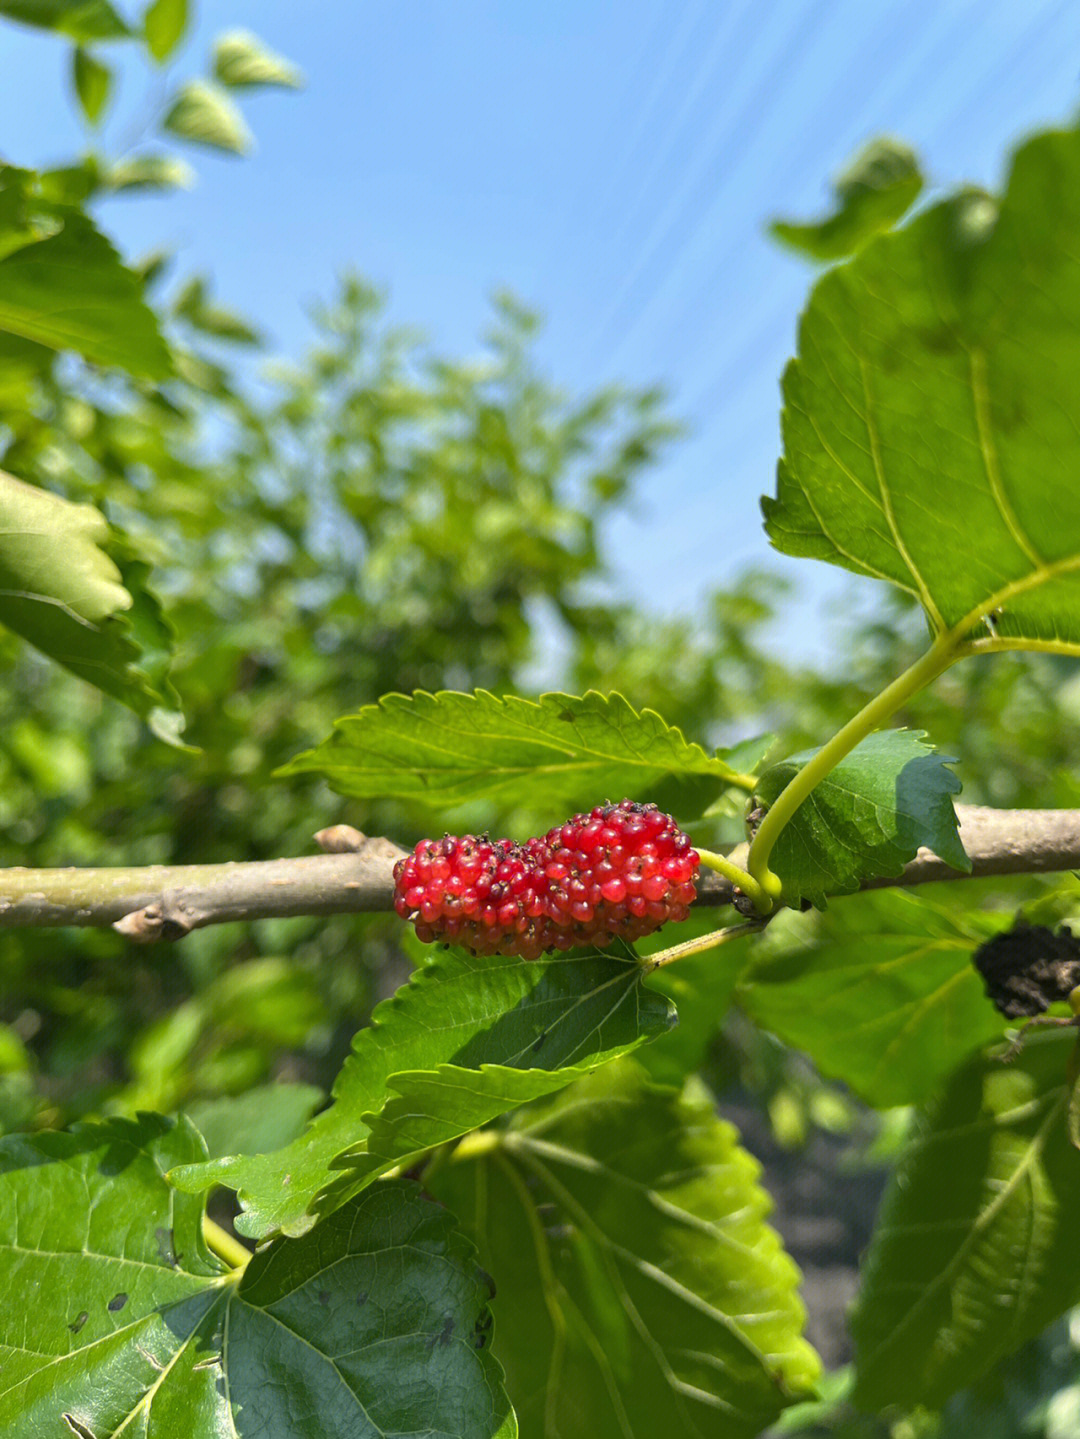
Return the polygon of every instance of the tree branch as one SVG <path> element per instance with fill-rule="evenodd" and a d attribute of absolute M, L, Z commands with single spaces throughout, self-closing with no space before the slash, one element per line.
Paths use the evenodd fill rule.
<path fill-rule="evenodd" d="M 0 927 L 110 926 L 137 942 L 177 939 L 196 928 L 212 924 L 266 918 L 392 910 L 392 867 L 404 851 L 387 839 L 364 836 L 349 826 L 337 826 L 316 836 L 323 854 L 288 859 L 211 865 L 0 870 Z M 1003 810 L 957 805 L 961 838 L 973 863 L 971 878 L 1080 869 L 1080 810 Z M 895 878 L 866 880 L 864 889 L 967 878 L 925 849 Z M 734 897 L 731 883 L 718 874 L 706 872 L 698 880 L 699 903 L 714 906 L 730 905 Z M 746 846 L 741 846 L 729 856 L 736 864 L 745 865 Z"/>

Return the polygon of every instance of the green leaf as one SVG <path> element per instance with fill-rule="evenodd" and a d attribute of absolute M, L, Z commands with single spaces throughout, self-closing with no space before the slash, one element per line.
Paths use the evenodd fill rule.
<path fill-rule="evenodd" d="M 180 89 L 162 122 L 162 130 L 190 142 L 240 155 L 246 154 L 252 147 L 252 137 L 239 110 L 226 92 L 215 86 L 199 81 L 190 81 Z"/>
<path fill-rule="evenodd" d="M 26 172 L 12 171 L 0 165 L 0 261 L 25 247 L 58 234 L 62 228 L 62 221 L 54 215 L 32 205 L 26 192 L 28 177 Z"/>
<path fill-rule="evenodd" d="M 187 163 L 175 157 L 156 154 L 146 154 L 117 161 L 107 168 L 103 176 L 103 184 L 113 191 L 150 190 L 191 188 L 195 179 L 195 172 Z"/>
<path fill-rule="evenodd" d="M 101 117 L 108 101 L 112 83 L 112 69 L 80 45 L 73 52 L 73 84 L 84 114 L 91 124 L 96 124 Z"/>
<path fill-rule="evenodd" d="M 998 1060 L 975 1056 L 957 1074 L 940 1100 L 920 1115 L 890 1187 L 867 1259 L 860 1300 L 851 1324 L 858 1354 L 855 1401 L 875 1410 L 889 1404 L 940 1406 L 950 1394 L 976 1379 L 1080 1300 L 1080 1271 L 1076 1263 L 1075 1218 L 1080 1201 L 1080 1155 L 1069 1143 L 1066 1127 L 1066 1072 L 1073 1036 L 1059 1034 L 1030 1040 L 1019 1058 L 1007 1068 Z"/>
<path fill-rule="evenodd" d="M 187 283 L 173 304 L 173 313 L 200 332 L 221 340 L 245 344 L 258 344 L 260 335 L 236 313 L 210 300 L 207 291 L 205 278 L 196 275 Z"/>
<path fill-rule="evenodd" d="M 778 944 L 771 927 L 767 941 L 759 942 L 739 979 L 736 999 L 756 1023 L 809 1054 L 822 1074 L 842 1080 L 869 1104 L 882 1108 L 925 1101 L 970 1051 L 1001 1035 L 1004 1022 L 985 995 L 983 983 L 971 960 L 974 948 L 985 938 L 985 917 L 971 917 L 908 892 L 883 890 L 856 896 L 830 908 L 810 925 L 802 915 Z"/>
<path fill-rule="evenodd" d="M 909 147 L 891 138 L 884 137 L 872 141 L 861 150 L 833 186 L 834 211 L 823 220 L 806 223 L 778 220 L 769 225 L 770 234 L 791 248 L 820 261 L 833 261 L 852 254 L 875 235 L 896 225 L 915 202 L 924 186 L 916 154 Z"/>
<path fill-rule="evenodd" d="M 512 696 L 500 698 L 481 690 L 473 694 L 450 692 L 391 695 L 336 722 L 334 734 L 317 748 L 299 755 L 277 773 L 282 777 L 316 771 L 338 792 L 356 798 L 400 798 L 441 809 L 478 798 L 533 806 L 556 814 L 603 799 L 677 797 L 679 816 L 689 819 L 701 812 L 737 775 L 720 754 L 710 755 L 651 710 L 635 711 L 621 695 L 590 691 L 581 698 L 558 693 L 545 694 L 536 702 Z"/>
<path fill-rule="evenodd" d="M 0 1293 L 35 1297 L 33 1303 L 0 1305 L 0 1351 L 5 1356 L 0 1382 L 0 1428 L 15 1439 L 62 1430 L 65 1413 L 92 1434 L 110 1433 L 147 1398 L 156 1381 L 196 1335 L 201 1323 L 224 1293 L 220 1265 L 208 1251 L 201 1234 L 202 1202 L 171 1192 L 162 1174 L 170 1165 L 197 1157 L 203 1148 L 191 1126 L 144 1115 L 136 1122 L 115 1120 L 66 1132 L 11 1137 L 0 1143 Z"/>
<path fill-rule="evenodd" d="M 287 1145 L 302 1132 L 314 1111 L 325 1098 L 324 1091 L 316 1086 L 303 1083 L 276 1083 L 257 1086 L 242 1093 L 195 1101 L 184 1106 L 184 1112 L 201 1134 L 211 1158 L 237 1153 L 258 1154 Z"/>
<path fill-rule="evenodd" d="M 799 354 L 785 374 L 784 447 L 776 499 L 763 501 L 769 538 L 785 553 L 815 557 L 897 584 L 921 600 L 933 632 L 1080 646 L 1080 437 L 1073 423 L 1074 376 L 1080 363 L 1080 132 L 1041 134 L 1019 148 L 1000 208 L 984 194 L 962 193 L 926 211 L 902 230 L 882 237 L 818 281 L 800 324 Z"/>
<path fill-rule="evenodd" d="M 961 783 L 947 767 L 948 761 L 923 742 L 924 732 L 897 730 L 873 732 L 841 760 L 800 806 L 776 842 L 770 864 L 783 881 L 783 901 L 795 906 L 804 898 L 823 908 L 826 895 L 855 891 L 864 878 L 896 876 L 924 845 L 953 867 L 968 873 L 972 865 L 962 847 L 951 796 L 961 791 Z M 759 781 L 755 796 L 763 805 L 770 806 L 815 751 L 809 751 L 769 768 Z"/>
<path fill-rule="evenodd" d="M 123 538 L 112 534 L 103 516 L 90 506 L 76 505 L 0 472 L 0 622 L 77 675 L 125 703 L 147 720 L 173 697 L 166 677 L 169 633 L 155 597 L 145 588 L 147 567 L 128 553 Z M 117 552 L 118 564 L 106 551 L 107 544 Z"/>
<path fill-rule="evenodd" d="M 79 43 L 126 38 L 132 33 L 120 16 L 106 0 L 0 0 L 0 15 L 37 28 L 53 30 Z"/>
<path fill-rule="evenodd" d="M 187 0 L 154 0 L 145 11 L 143 25 L 146 46 L 153 59 L 160 64 L 167 60 L 174 51 L 182 38 L 187 27 L 189 17 Z"/>
<path fill-rule="evenodd" d="M 524 1439 L 624 1439 L 634 1434 L 756 1436 L 789 1403 L 810 1393 L 818 1372 L 817 1356 L 801 1337 L 803 1317 L 794 1265 L 764 1220 L 771 1203 L 757 1182 L 760 1166 L 740 1147 L 734 1127 L 716 1116 L 711 1105 L 648 1086 L 633 1064 L 619 1063 L 516 1115 L 508 1126 L 465 1141 L 446 1163 L 431 1166 L 423 1182 L 469 1226 L 483 1263 L 495 1277 L 496 1348 Z"/>
<path fill-rule="evenodd" d="M 674 1022 L 669 1002 L 642 988 L 643 967 L 626 945 L 619 950 L 574 952 L 529 962 L 511 956 L 475 957 L 458 950 L 441 953 L 394 996 L 376 1008 L 371 1025 L 359 1033 L 335 1084 L 333 1104 L 291 1146 L 260 1157 L 237 1156 L 177 1170 L 170 1178 L 187 1191 L 221 1183 L 237 1189 L 245 1211 L 236 1227 L 255 1238 L 278 1228 L 288 1234 L 301 1233 L 348 1192 L 371 1180 L 373 1167 L 356 1155 L 378 1121 L 377 1141 L 397 1152 L 407 1123 L 409 1089 L 422 1090 L 425 1102 L 447 1078 L 461 1085 L 457 1096 L 439 1095 L 441 1110 L 411 1133 L 436 1143 L 484 1123 L 502 1109 L 535 1097 L 554 1081 L 567 1084 L 584 1068 L 615 1058 Z M 347 1150 L 354 1168 L 323 1205 L 314 1201 L 339 1176 Z M 450 1077 L 439 1066 L 455 1066 Z"/>
<path fill-rule="evenodd" d="M 27 194 L 37 177 L 0 166 L 0 310 L 0 330 L 60 350 L 72 350 L 101 365 L 116 366 L 138 375 L 162 380 L 171 374 L 171 359 L 153 312 L 144 304 L 139 277 L 125 268 L 114 248 L 82 211 L 68 205 L 50 204 Z M 14 225 L 16 245 L 5 243 L 5 219 L 12 214 L 13 196 L 24 209 L 25 226 Z M 27 244 L 26 227 L 44 224 L 46 237 Z"/>
<path fill-rule="evenodd" d="M 214 75 L 220 84 L 233 88 L 271 87 L 300 88 L 303 83 L 303 76 L 297 67 L 265 47 L 257 37 L 249 32 L 239 30 L 224 34 L 217 39 L 214 49 Z"/>
<path fill-rule="evenodd" d="M 61 1133 L 14 1137 L 0 1144 L 0 1290 L 34 1299 L 0 1309 L 0 1424 L 11 1439 L 32 1439 L 45 1434 L 141 1434 L 153 1439 L 187 1433 L 194 1439 L 235 1439 L 236 1435 L 286 1434 L 297 1439 L 351 1439 L 361 1433 L 466 1432 L 480 1439 L 513 1439 L 516 1429 L 488 1343 L 490 1284 L 450 1215 L 405 1181 L 383 1183 L 303 1240 L 267 1246 L 238 1274 L 226 1276 L 202 1240 L 202 1201 L 176 1194 L 162 1177 L 166 1167 L 205 1152 L 192 1126 L 145 1114 L 136 1122 L 114 1120 Z"/>
<path fill-rule="evenodd" d="M 400 1180 L 382 1182 L 299 1240 L 277 1241 L 262 1250 L 248 1263 L 230 1314 L 219 1321 L 219 1336 L 228 1343 L 227 1386 L 241 1434 L 289 1435 L 289 1439 L 349 1439 L 362 1435 L 462 1434 L 479 1439 L 517 1439 L 517 1425 L 503 1390 L 501 1372 L 489 1345 L 491 1284 L 449 1212 L 422 1196 L 416 1184 Z"/>

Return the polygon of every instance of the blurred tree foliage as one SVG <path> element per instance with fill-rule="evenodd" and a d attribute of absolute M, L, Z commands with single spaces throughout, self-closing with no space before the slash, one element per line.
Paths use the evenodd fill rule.
<path fill-rule="evenodd" d="M 101 509 L 130 553 L 151 561 L 153 585 L 182 641 L 171 671 L 195 754 L 168 746 L 137 718 L 7 634 L 0 637 L 0 855 L 30 866 L 239 860 L 304 852 L 315 828 L 343 819 L 411 841 L 423 820 L 386 804 L 358 814 L 316 781 L 271 782 L 273 769 L 327 732 L 333 719 L 391 690 L 550 687 L 620 689 L 700 738 L 722 742 L 771 728 L 789 745 L 812 743 L 875 692 L 918 647 L 922 619 L 900 599 L 837 624 L 844 665 L 823 676 L 767 642 L 772 624 L 797 598 L 774 571 L 753 571 L 708 591 L 697 613 L 678 617 L 613 597 L 603 544 L 606 519 L 633 498 L 640 477 L 679 432 L 660 391 L 612 387 L 566 396 L 541 372 L 533 355 L 539 319 L 509 296 L 499 296 L 482 349 L 465 360 L 435 354 L 418 332 L 389 325 L 379 293 L 354 274 L 313 314 L 314 342 L 305 356 L 268 363 L 256 327 L 216 300 L 203 276 L 169 284 L 169 257 L 157 254 L 137 266 L 172 352 L 171 373 L 134 374 L 0 332 L 0 466 L 23 479 Z M 201 930 L 175 950 L 136 950 L 110 933 L 24 931 L 3 935 L 3 1124 L 63 1123 L 83 1113 L 147 1105 L 167 1109 L 285 1075 L 326 1083 L 389 970 L 400 974 L 399 928 L 375 916 Z M 959 758 L 970 797 L 1003 804 L 1076 803 L 1074 726 L 1080 695 L 1065 662 L 1028 657 L 960 667 L 905 716 Z M 156 151 L 122 169 L 93 153 L 35 178 L 38 201 L 71 213 L 102 209 L 116 189 L 176 184 L 181 160 Z M 168 135 L 228 147 L 228 136 L 187 135 L 167 124 Z M 484 814 L 484 823 L 525 824 L 532 817 Z"/>

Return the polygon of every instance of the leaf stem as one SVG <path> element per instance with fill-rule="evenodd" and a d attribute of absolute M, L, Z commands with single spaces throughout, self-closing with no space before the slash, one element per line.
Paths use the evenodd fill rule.
<path fill-rule="evenodd" d="M 699 847 L 695 847 L 702 865 L 721 874 L 733 885 L 748 895 L 756 907 L 767 913 L 772 906 L 765 892 L 753 875 L 719 854 Z"/>
<path fill-rule="evenodd" d="M 208 1248 L 226 1263 L 232 1271 L 242 1270 L 252 1257 L 251 1251 L 238 1240 L 204 1213 L 202 1221 L 202 1234 Z"/>
<path fill-rule="evenodd" d="M 810 793 L 854 747 L 892 716 L 900 706 L 935 679 L 955 661 L 970 651 L 959 628 L 941 633 L 925 654 L 877 695 L 836 733 L 796 774 L 769 808 L 750 846 L 747 866 L 763 893 L 767 905 L 758 907 L 768 914 L 780 897 L 782 888 L 781 879 L 768 867 L 771 853 L 781 832 Z"/>
<path fill-rule="evenodd" d="M 645 971 L 649 972 L 695 954 L 707 951 L 746 935 L 761 932 L 769 921 L 766 916 L 736 925 L 730 926 L 684 942 L 650 956 L 645 962 Z"/>

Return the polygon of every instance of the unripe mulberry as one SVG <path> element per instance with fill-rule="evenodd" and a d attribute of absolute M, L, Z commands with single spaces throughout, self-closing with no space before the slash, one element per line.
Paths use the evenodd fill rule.
<path fill-rule="evenodd" d="M 470 835 L 423 841 L 394 867 L 396 912 L 414 923 L 422 942 L 448 941 L 480 954 L 511 954 L 534 960 L 546 950 L 608 945 L 618 938 L 633 942 L 669 921 L 684 919 L 696 897 L 695 878 L 700 858 L 674 820 L 651 805 L 626 800 L 600 806 L 521 844 Z"/>

